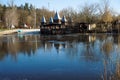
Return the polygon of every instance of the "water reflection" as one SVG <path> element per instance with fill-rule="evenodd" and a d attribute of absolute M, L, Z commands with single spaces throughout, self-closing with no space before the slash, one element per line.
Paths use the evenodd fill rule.
<path fill-rule="evenodd" d="M 21 53 L 26 54 L 30 56 L 31 54 L 35 54 L 35 51 L 40 47 L 41 43 L 40 43 L 36 40 L 40 39 L 40 36 L 36 36 L 28 35 L 27 36 L 20 34 L 22 35 L 13 35 L 3 36 L 5 37 L 1 36 L 0 38 L 0 42 L 1 40 L 0 45 L 0 52 L 1 50 L 0 56 L 0 60 L 4 59 L 4 57 L 8 56 L 6 55 L 11 55 L 12 57 L 16 59 L 17 55 L 17 54 Z"/>
<path fill-rule="evenodd" d="M 36 35 L 30 35 L 14 34 L 16 35 L 11 35 L 1 36 L 0 39 L 0 61 L 4 61 L 7 57 L 9 54 L 12 58 L 12 59 L 19 62 L 18 60 L 19 54 L 23 54 L 24 56 L 28 55 L 27 56 L 31 57 L 34 55 L 38 54 L 41 56 L 38 57 L 45 61 L 48 60 L 49 62 L 49 58 L 51 60 L 53 60 L 49 57 L 53 57 L 51 58 L 56 59 L 56 63 L 50 62 L 51 63 L 47 62 L 49 65 L 50 66 L 43 64 L 41 65 L 46 66 L 48 67 L 44 69 L 51 68 L 51 67 L 54 68 L 56 64 L 57 65 L 60 65 L 57 67 L 64 66 L 65 69 L 63 70 L 64 69 L 60 70 L 61 71 L 66 73 L 63 73 L 56 75 L 56 77 L 60 77 L 60 75 L 67 73 L 68 75 L 72 75 L 74 76 L 67 76 L 59 79 L 70 79 L 68 80 L 74 79 L 70 77 L 74 77 L 76 76 L 75 80 L 83 79 L 85 80 L 86 79 L 88 80 L 85 76 L 89 76 L 89 80 L 95 80 L 93 79 L 106 80 L 119 80 L 120 78 L 120 35 L 102 34 L 96 34 L 84 35 L 80 34 L 70 35 L 60 35 L 54 36 L 56 35 L 50 36 L 43 36 L 38 34 Z M 47 73 L 43 75 L 45 75 L 52 79 L 52 80 L 56 79 L 58 79 L 47 75 L 50 72 L 45 70 Z M 54 73 L 58 72 L 60 71 L 57 69 L 56 69 L 52 71 Z M 66 67 L 70 68 L 71 69 L 66 72 L 65 72 Z M 61 62 L 64 61 L 64 64 L 57 64 Z M 38 77 L 38 79 L 48 79 L 44 78 Z M 38 69 L 38 73 L 40 73 L 39 69 L 40 68 L 35 68 L 37 69 Z M 73 63 L 69 62 L 68 61 L 68 60 L 73 61 Z M 40 67 L 42 62 L 40 64 L 36 65 Z M 71 67 L 66 65 L 65 64 L 71 65 Z M 72 74 L 81 74 L 79 75 L 74 75 Z M 84 70 L 86 71 L 82 71 L 82 67 Z M 94 74 L 92 75 L 93 74 L 90 75 L 90 73 L 92 73 Z M 44 54 L 44 56 L 42 56 L 43 54 Z M 50 56 L 49 55 L 49 54 L 52 55 Z M 34 68 L 35 67 L 31 66 L 32 67 Z M 42 70 L 43 66 L 42 68 L 40 70 Z M 45 54 L 47 53 L 47 55 L 46 55 Z M 47 56 L 48 55 L 48 57 L 45 57 Z M 39 63 L 39 58 L 38 61 Z M 89 73 L 90 70 L 91 72 Z M 70 73 L 68 74 L 69 71 Z M 83 72 L 85 73 L 80 73 Z"/>

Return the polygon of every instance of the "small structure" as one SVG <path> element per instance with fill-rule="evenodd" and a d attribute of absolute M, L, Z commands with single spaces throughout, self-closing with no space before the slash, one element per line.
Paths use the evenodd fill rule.
<path fill-rule="evenodd" d="M 11 27 L 13 29 L 16 27 L 12 24 Z"/>
<path fill-rule="evenodd" d="M 54 18 L 53 17 L 54 23 L 61 24 L 61 19 L 58 13 L 56 11 Z"/>
<path fill-rule="evenodd" d="M 46 23 L 45 17 L 43 15 L 41 22 L 41 34 L 64 34 L 68 32 L 66 29 L 67 29 L 67 20 L 64 15 L 61 21 L 61 18 L 57 12 L 56 11 L 54 18 L 51 17 L 49 20 L 49 23 Z"/>
<path fill-rule="evenodd" d="M 26 24 L 24 24 L 24 28 L 28 28 L 28 25 Z"/>
<path fill-rule="evenodd" d="M 42 25 L 46 24 L 46 20 L 44 16 L 43 16 L 41 21 L 41 25 Z"/>
<path fill-rule="evenodd" d="M 65 16 L 64 15 L 61 21 L 63 25 L 67 25 L 67 20 Z"/>
<path fill-rule="evenodd" d="M 49 21 L 49 24 L 53 24 L 53 18 L 51 17 Z"/>
<path fill-rule="evenodd" d="M 74 30 L 75 34 L 76 32 L 79 33 L 85 33 L 89 31 L 89 24 L 88 23 L 80 22 L 81 23 L 77 23 L 74 28 Z"/>
<path fill-rule="evenodd" d="M 96 28 L 96 24 L 89 24 L 89 30 L 94 30 Z"/>

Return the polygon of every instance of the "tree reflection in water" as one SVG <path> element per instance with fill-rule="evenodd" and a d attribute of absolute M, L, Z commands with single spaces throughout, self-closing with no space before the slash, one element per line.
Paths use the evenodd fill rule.
<path fill-rule="evenodd" d="M 81 35 L 70 35 L 56 36 L 52 36 L 32 35 L 15 35 L 1 36 L 0 39 L 0 60 L 3 60 L 7 55 L 11 55 L 14 60 L 16 60 L 18 54 L 22 54 L 30 56 L 35 54 L 37 49 L 44 49 L 44 52 L 48 51 L 46 52 L 52 51 L 52 49 L 54 49 L 57 51 L 55 52 L 59 54 L 62 52 L 68 57 L 66 58 L 73 60 L 73 59 L 80 60 L 84 60 L 88 62 L 97 62 L 102 61 L 103 65 L 101 66 L 103 66 L 100 77 L 103 80 L 119 80 L 120 78 L 120 36 L 118 35 L 97 34 L 95 35 L 83 35 L 79 34 Z"/>
<path fill-rule="evenodd" d="M 97 55 L 95 48 L 96 50 L 96 42 L 95 44 L 96 38 L 95 37 L 97 36 L 94 35 L 90 35 L 86 36 L 86 42 L 84 42 L 84 48 L 85 48 L 83 53 L 81 54 L 84 56 L 85 60 L 90 61 L 96 61 L 100 60 L 99 57 L 98 53 Z"/>
<path fill-rule="evenodd" d="M 1 35 L 0 41 L 1 39 L 0 46 L 0 52 L 1 50 L 0 56 L 0 60 L 4 59 L 4 57 L 8 56 L 6 55 L 11 55 L 15 60 L 17 56 L 19 53 L 27 54 L 29 56 L 32 54 L 34 54 L 36 50 L 40 47 L 41 43 L 39 41 L 41 40 L 38 41 L 39 38 L 40 40 L 40 36 L 30 36 L 32 35 L 22 36 L 22 37 L 17 35 L 13 35 L 9 36 L 10 35 L 3 37 Z"/>
<path fill-rule="evenodd" d="M 111 55 L 113 54 L 111 54 L 113 50 L 114 45 L 113 42 L 113 38 L 111 37 L 107 37 L 107 38 L 103 40 L 101 47 L 103 55 L 103 62 L 104 70 L 104 74 L 102 76 L 103 80 L 111 80 L 112 75 L 113 73 L 112 68 L 113 70 L 113 65 L 112 56 Z"/>
<path fill-rule="evenodd" d="M 119 43 L 116 44 L 114 40 L 116 40 L 116 37 L 112 37 L 115 35 L 81 35 L 77 37 L 74 37 L 74 39 L 72 41 L 66 38 L 65 41 L 67 40 L 67 43 L 65 45 L 67 46 L 65 50 L 66 50 L 65 52 L 67 56 L 71 59 L 79 58 L 77 57 L 79 56 L 83 58 L 87 61 L 91 61 L 94 62 L 102 60 L 104 69 L 103 72 L 103 74 L 101 74 L 101 79 L 104 80 L 115 80 L 119 79 L 119 74 L 120 74 L 118 69 L 120 68 L 119 66 L 120 60 L 118 60 L 119 56 L 116 57 L 118 57 L 117 60 L 116 58 L 117 62 L 113 59 L 116 59 L 114 58 L 116 54 L 115 49 L 116 46 L 119 46 Z M 59 52 L 59 45 L 61 44 L 55 44 L 55 46 L 58 52 Z"/>

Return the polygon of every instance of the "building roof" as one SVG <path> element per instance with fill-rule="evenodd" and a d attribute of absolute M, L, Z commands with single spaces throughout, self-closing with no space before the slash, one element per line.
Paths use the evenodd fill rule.
<path fill-rule="evenodd" d="M 44 16 L 43 16 L 41 21 L 42 23 L 46 23 L 46 20 Z"/>
<path fill-rule="evenodd" d="M 52 19 L 57 20 L 61 20 L 61 19 L 58 13 L 56 11 L 54 18 Z"/>
<path fill-rule="evenodd" d="M 54 18 L 50 17 L 49 23 L 53 23 L 53 19 Z"/>
<path fill-rule="evenodd" d="M 62 17 L 62 22 L 67 22 L 67 20 L 65 16 Z"/>

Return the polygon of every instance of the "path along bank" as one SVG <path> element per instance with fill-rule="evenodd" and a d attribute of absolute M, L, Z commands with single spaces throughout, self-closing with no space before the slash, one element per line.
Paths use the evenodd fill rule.
<path fill-rule="evenodd" d="M 41 30 L 39 29 L 13 29 L 9 30 L 4 30 L 0 31 L 0 35 L 5 35 L 14 33 L 21 32 L 39 32 Z"/>

